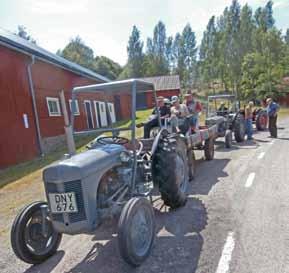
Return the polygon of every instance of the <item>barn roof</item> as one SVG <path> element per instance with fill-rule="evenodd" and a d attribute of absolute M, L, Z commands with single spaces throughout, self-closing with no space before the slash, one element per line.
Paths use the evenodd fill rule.
<path fill-rule="evenodd" d="M 0 28 L 0 45 L 5 46 L 29 55 L 34 55 L 38 59 L 61 67 L 65 69 L 73 72 L 79 74 L 104 82 L 109 82 L 109 79 L 90 70 L 70 61 L 69 61 L 64 58 L 50 52 L 10 32 Z"/>
<path fill-rule="evenodd" d="M 155 88 L 156 91 L 165 90 L 171 90 L 180 89 L 180 82 L 179 75 L 168 75 L 166 76 L 161 76 L 149 77 L 141 78 L 140 80 L 154 84 Z"/>

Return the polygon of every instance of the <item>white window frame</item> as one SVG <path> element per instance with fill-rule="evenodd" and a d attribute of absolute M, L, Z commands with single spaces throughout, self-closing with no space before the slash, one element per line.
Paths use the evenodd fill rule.
<path fill-rule="evenodd" d="M 78 100 L 75 100 L 75 102 L 76 110 L 75 108 L 76 112 L 75 111 L 74 116 L 79 116 L 80 115 L 79 106 Z M 70 112 L 72 112 L 72 99 L 69 99 L 69 102 Z"/>
<path fill-rule="evenodd" d="M 48 110 L 49 116 L 55 117 L 56 116 L 61 116 L 62 114 L 61 115 L 61 110 L 60 105 L 59 98 L 55 97 L 46 97 L 47 106 Z M 50 101 L 52 102 L 56 102 L 57 108 L 58 108 L 58 112 L 53 113 L 51 112 L 50 111 L 49 103 Z"/>

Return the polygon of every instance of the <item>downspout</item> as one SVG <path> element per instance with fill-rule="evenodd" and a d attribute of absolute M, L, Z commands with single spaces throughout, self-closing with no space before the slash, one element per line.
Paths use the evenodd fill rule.
<path fill-rule="evenodd" d="M 39 151 L 40 155 L 42 156 L 44 155 L 44 151 L 42 141 L 40 129 L 39 120 L 38 114 L 34 87 L 32 75 L 32 69 L 31 71 L 32 66 L 35 62 L 35 56 L 33 55 L 31 55 L 31 64 L 30 62 L 27 66 L 27 69 L 29 84 L 30 93 L 32 98 L 32 104 L 33 108 L 34 118 L 36 129 L 36 134 L 38 143 Z"/>

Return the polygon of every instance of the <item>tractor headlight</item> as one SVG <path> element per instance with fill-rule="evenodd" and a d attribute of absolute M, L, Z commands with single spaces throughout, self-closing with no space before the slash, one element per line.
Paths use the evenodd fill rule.
<path fill-rule="evenodd" d="M 130 152 L 124 151 L 120 153 L 120 158 L 121 162 L 126 163 L 130 161 L 131 157 L 129 153 Z"/>

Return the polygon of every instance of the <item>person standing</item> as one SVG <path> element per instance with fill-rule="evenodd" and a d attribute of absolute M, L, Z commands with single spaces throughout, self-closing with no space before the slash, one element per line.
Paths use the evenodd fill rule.
<path fill-rule="evenodd" d="M 252 120 L 253 116 L 253 110 L 254 102 L 252 101 L 251 100 L 245 108 L 245 118 L 246 128 L 247 140 L 252 140 L 253 138 L 253 124 Z"/>
<path fill-rule="evenodd" d="M 280 107 L 277 103 L 273 102 L 272 98 L 267 98 L 266 102 L 267 106 L 267 112 L 269 119 L 269 127 L 270 137 L 275 138 L 277 138 L 277 120 L 278 112 Z"/>
<path fill-rule="evenodd" d="M 199 114 L 202 110 L 202 106 L 200 102 L 196 100 L 196 95 L 197 94 L 188 92 L 185 96 L 185 105 L 187 106 L 190 116 L 191 114 L 190 122 L 190 126 L 191 126 L 193 131 L 197 130 L 198 129 L 199 119 Z"/>

